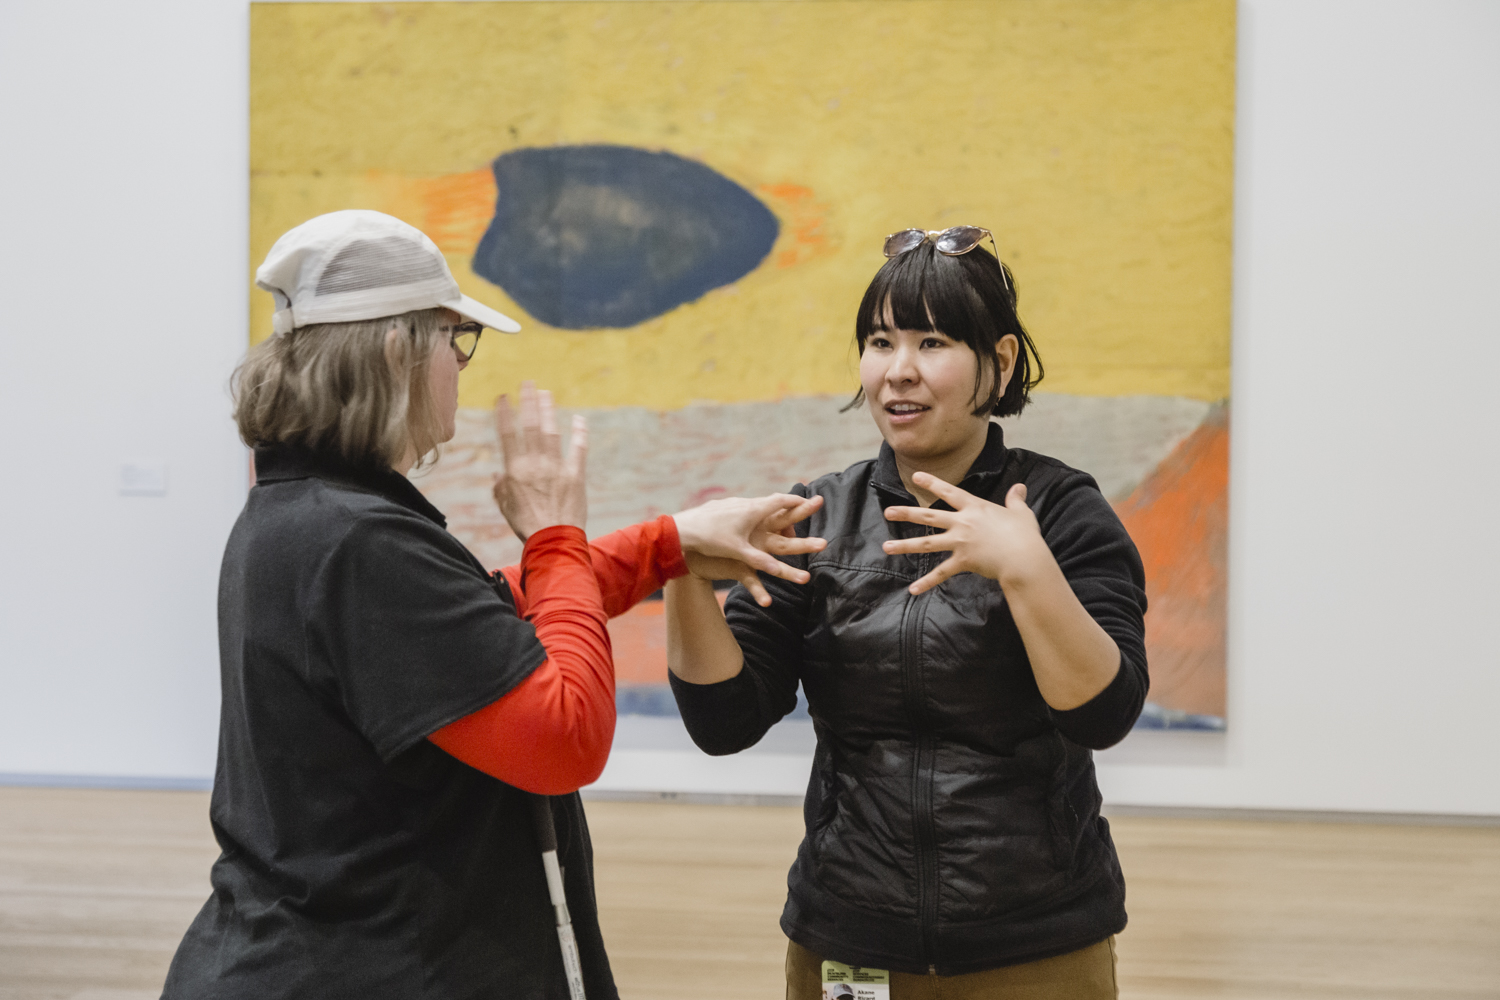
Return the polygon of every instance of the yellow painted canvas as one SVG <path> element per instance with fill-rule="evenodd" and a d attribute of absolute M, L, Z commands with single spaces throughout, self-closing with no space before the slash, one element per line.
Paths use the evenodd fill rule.
<path fill-rule="evenodd" d="M 1017 277 L 1022 315 L 1047 367 L 1034 407 L 1006 425 L 1007 439 L 1093 472 L 1137 539 L 1149 568 L 1152 725 L 1219 727 L 1223 721 L 1235 7 L 1225 0 L 586 0 L 578 2 L 252 4 L 251 262 L 258 263 L 280 233 L 316 214 L 343 208 L 378 208 L 420 227 L 440 245 L 464 292 L 522 321 L 520 336 L 487 334 L 461 385 L 460 435 L 420 486 L 449 514 L 454 532 L 491 564 L 513 559 L 519 550 L 487 496 L 496 456 L 486 412 L 496 395 L 531 377 L 592 420 L 591 532 L 722 495 L 770 492 L 873 455 L 880 438 L 865 413 L 838 413 L 857 387 L 852 318 L 892 230 L 985 225 Z M 621 683 L 652 705 L 664 678 L 659 607 L 647 605 L 615 624 Z M 618 233 L 651 231 L 654 243 L 623 271 L 602 266 Z M 257 292 L 249 319 L 252 342 L 271 334 L 271 298 Z"/>

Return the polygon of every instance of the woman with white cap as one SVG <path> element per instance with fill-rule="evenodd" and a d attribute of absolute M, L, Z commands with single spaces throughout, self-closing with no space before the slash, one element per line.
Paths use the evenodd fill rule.
<path fill-rule="evenodd" d="M 484 326 L 515 333 L 517 323 L 461 294 L 438 248 L 419 231 L 379 212 L 348 211 L 318 217 L 282 236 L 257 274 L 257 284 L 276 296 L 275 337 L 251 349 L 235 378 L 235 414 L 243 439 L 255 449 L 257 480 L 226 547 L 219 593 L 222 698 L 219 753 L 210 816 L 223 853 L 212 869 L 213 892 L 175 954 L 164 998 L 378 997 L 566 997 L 570 992 L 533 824 L 534 794 L 547 795 L 588 997 L 617 997 L 598 927 L 587 827 L 576 791 L 602 771 L 614 727 L 613 673 L 605 621 L 692 567 L 717 577 L 732 571 L 768 601 L 756 569 L 796 582 L 808 577 L 771 556 L 815 551 L 822 543 L 780 534 L 818 505 L 791 495 L 721 502 L 585 541 L 585 426 L 577 419 L 564 457 L 547 394 L 523 388 L 518 425 L 503 399 L 497 412 L 506 468 L 494 491 L 501 510 L 525 546 L 520 566 L 490 574 L 445 528 L 444 519 L 404 475 L 453 435 L 458 381 Z"/>

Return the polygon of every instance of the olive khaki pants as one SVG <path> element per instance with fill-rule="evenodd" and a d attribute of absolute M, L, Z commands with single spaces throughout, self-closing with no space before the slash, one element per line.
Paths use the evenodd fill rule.
<path fill-rule="evenodd" d="M 1066 954 L 1027 963 L 967 974 L 949 976 L 891 973 L 890 1000 L 1118 1000 L 1114 937 Z M 789 942 L 786 964 L 787 1000 L 822 1000 L 821 967 L 823 959 L 795 942 Z"/>

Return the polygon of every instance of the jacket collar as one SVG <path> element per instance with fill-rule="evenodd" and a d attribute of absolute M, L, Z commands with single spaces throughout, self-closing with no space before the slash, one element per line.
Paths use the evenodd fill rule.
<path fill-rule="evenodd" d="M 1009 450 L 1004 444 L 1002 427 L 992 420 L 988 426 L 986 443 L 958 487 L 976 495 L 987 495 L 1004 470 Z M 892 449 L 888 443 L 882 443 L 871 484 L 881 496 L 882 507 L 894 505 L 916 506 L 917 502 L 902 481 Z M 949 510 L 947 504 L 940 500 L 936 502 Z"/>
<path fill-rule="evenodd" d="M 336 455 L 292 445 L 256 446 L 254 453 L 256 484 L 315 478 L 342 483 L 380 496 L 427 518 L 442 527 L 447 527 L 444 515 L 425 498 L 407 478 L 391 468 L 351 464 Z"/>

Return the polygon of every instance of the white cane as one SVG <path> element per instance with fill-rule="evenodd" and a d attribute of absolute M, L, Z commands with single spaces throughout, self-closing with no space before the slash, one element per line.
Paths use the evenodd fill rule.
<path fill-rule="evenodd" d="M 540 846 L 550 899 L 556 916 L 557 930 L 571 1000 L 586 1000 L 578 949 L 566 900 L 561 870 L 558 858 L 556 837 L 549 796 L 532 795 L 535 832 Z"/>

